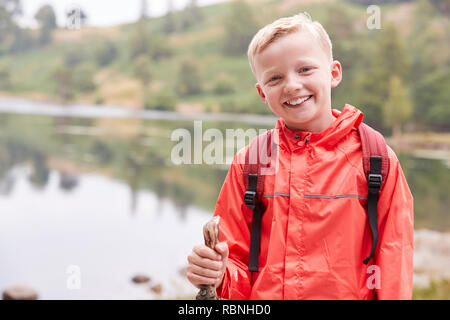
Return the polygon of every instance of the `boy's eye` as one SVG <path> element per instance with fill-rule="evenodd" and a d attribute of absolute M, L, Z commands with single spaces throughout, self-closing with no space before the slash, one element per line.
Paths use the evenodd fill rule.
<path fill-rule="evenodd" d="M 278 80 L 279 79 L 281 78 L 278 76 L 274 76 L 270 78 L 269 81 L 269 82 Z"/>
<path fill-rule="evenodd" d="M 300 73 L 305 73 L 310 71 L 312 69 L 308 67 L 304 67 L 300 69 Z"/>

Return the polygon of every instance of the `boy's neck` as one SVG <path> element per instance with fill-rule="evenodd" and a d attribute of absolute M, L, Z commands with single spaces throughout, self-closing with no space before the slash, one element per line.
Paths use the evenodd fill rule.
<path fill-rule="evenodd" d="M 315 133 L 319 133 L 325 130 L 332 125 L 336 118 L 336 117 L 333 116 L 331 112 L 330 113 L 325 119 L 321 119 L 321 122 L 317 124 L 312 124 L 308 126 L 308 125 L 304 127 L 297 127 L 289 125 L 284 121 L 286 128 L 287 128 L 292 131 L 301 131 Z"/>

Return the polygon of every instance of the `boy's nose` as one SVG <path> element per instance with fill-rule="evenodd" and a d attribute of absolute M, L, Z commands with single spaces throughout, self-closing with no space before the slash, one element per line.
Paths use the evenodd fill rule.
<path fill-rule="evenodd" d="M 290 96 L 295 93 L 301 91 L 302 87 L 303 89 L 303 85 L 301 82 L 298 78 L 294 76 L 291 76 L 286 79 L 285 87 L 284 88 L 285 94 L 290 95 Z"/>

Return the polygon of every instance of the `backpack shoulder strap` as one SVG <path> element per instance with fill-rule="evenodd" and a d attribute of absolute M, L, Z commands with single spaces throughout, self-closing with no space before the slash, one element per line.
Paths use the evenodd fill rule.
<path fill-rule="evenodd" d="M 358 130 L 361 140 L 363 156 L 363 166 L 365 174 L 367 178 L 368 188 L 368 216 L 372 234 L 372 246 L 370 254 L 363 262 L 364 264 L 368 264 L 375 252 L 378 240 L 377 206 L 379 197 L 379 193 L 383 186 L 389 171 L 389 160 L 386 142 L 384 138 L 380 133 L 364 123 L 361 123 Z"/>
<path fill-rule="evenodd" d="M 267 167 L 271 155 L 272 145 L 272 131 L 270 130 L 260 135 L 252 141 L 247 149 L 245 156 L 245 160 L 243 172 L 246 189 L 244 196 L 244 201 L 248 208 L 253 211 L 249 256 L 249 270 L 256 273 L 259 269 L 258 264 L 260 248 L 261 222 L 262 216 L 264 209 L 262 205 L 262 201 L 264 182 L 264 174 L 261 174 L 261 168 Z"/>
<path fill-rule="evenodd" d="M 389 160 L 387 146 L 384 138 L 382 134 L 377 131 L 366 124 L 362 122 L 358 128 L 358 131 L 361 139 L 363 156 L 363 166 L 365 174 L 368 175 L 371 167 L 370 160 L 372 156 L 377 156 L 381 157 L 381 169 L 382 183 L 383 185 L 389 171 Z"/>

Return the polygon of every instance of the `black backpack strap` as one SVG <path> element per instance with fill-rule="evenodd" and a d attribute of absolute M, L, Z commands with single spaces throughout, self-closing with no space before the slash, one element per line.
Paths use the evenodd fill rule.
<path fill-rule="evenodd" d="M 257 197 L 256 193 L 258 176 L 257 174 L 249 174 L 249 185 L 247 190 L 245 193 L 244 200 L 249 209 L 253 210 L 250 245 L 249 250 L 249 271 L 256 272 L 260 271 L 259 270 L 258 264 L 260 249 L 261 223 L 262 213 L 262 206 L 257 201 L 256 197 Z"/>
<path fill-rule="evenodd" d="M 380 192 L 387 177 L 389 170 L 389 160 L 387 146 L 383 136 L 377 131 L 362 122 L 358 128 L 359 136 L 360 134 L 363 154 L 363 167 L 367 178 L 368 192 L 368 198 L 367 207 L 369 224 L 372 234 L 372 247 L 369 255 L 363 262 L 364 264 L 368 264 L 375 254 L 379 235 L 378 234 L 378 220 L 377 206 Z"/>
<path fill-rule="evenodd" d="M 244 167 L 244 173 L 247 189 L 244 195 L 244 201 L 248 208 L 253 211 L 249 251 L 249 271 L 254 272 L 259 272 L 259 261 L 262 217 L 264 210 L 261 199 L 262 197 L 264 186 L 264 173 L 261 173 L 261 168 L 268 166 L 270 157 L 272 153 L 272 142 L 271 131 L 268 131 L 252 141 L 247 151 Z"/>
<path fill-rule="evenodd" d="M 368 264 L 375 252 L 378 240 L 377 208 L 379 193 L 383 181 L 381 173 L 381 166 L 382 160 L 381 156 L 370 156 L 370 172 L 368 176 L 368 217 L 370 226 L 372 233 L 372 246 L 370 254 L 363 262 L 364 264 Z"/>

